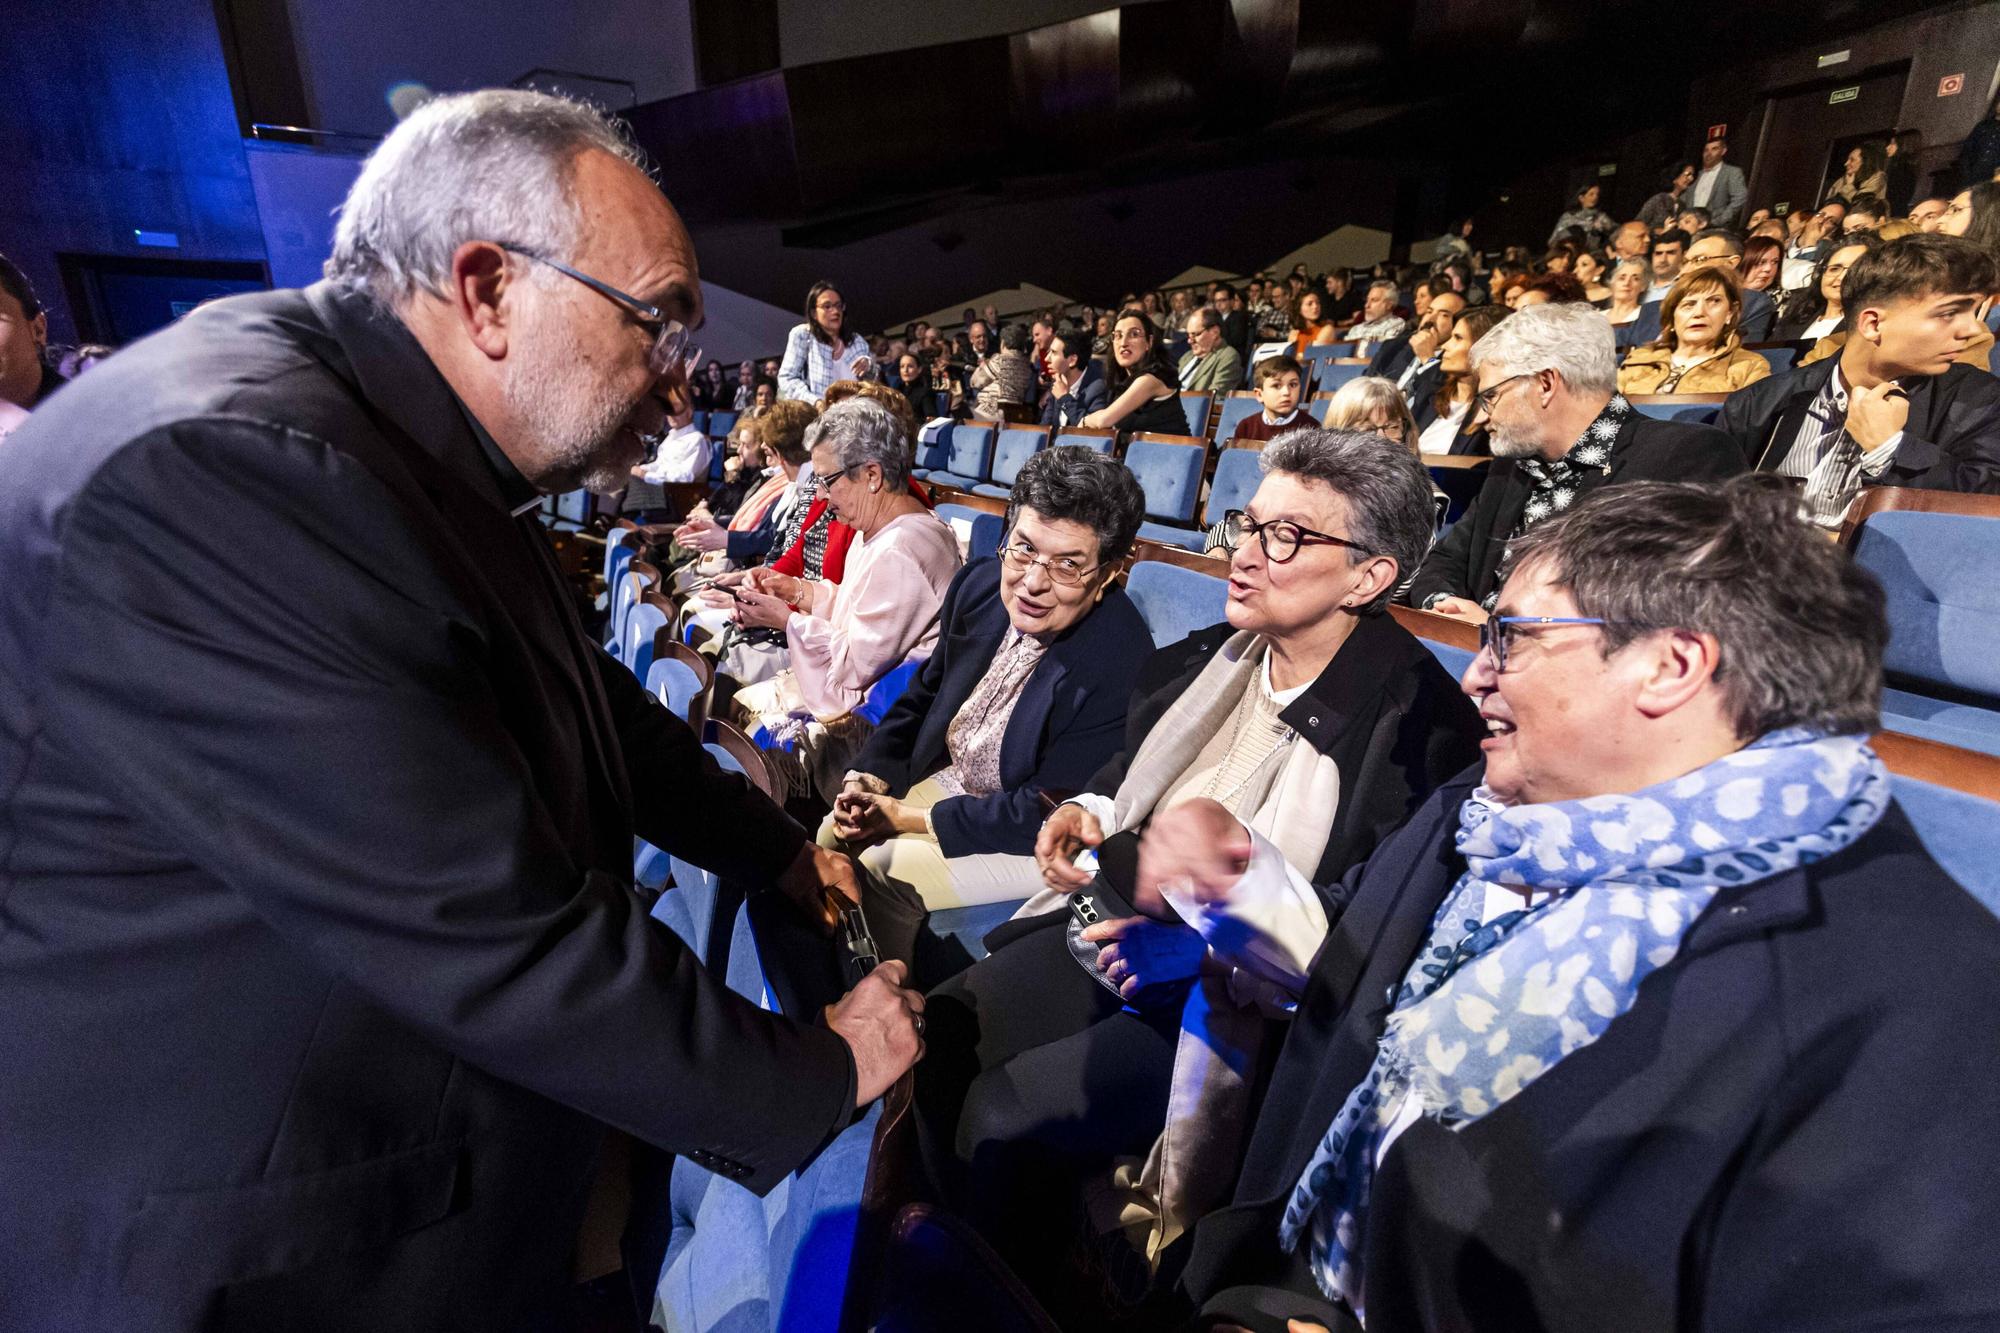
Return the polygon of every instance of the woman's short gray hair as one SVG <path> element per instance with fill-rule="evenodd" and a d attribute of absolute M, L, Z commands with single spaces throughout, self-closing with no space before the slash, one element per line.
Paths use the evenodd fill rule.
<path fill-rule="evenodd" d="M 575 161 L 592 148 L 638 165 L 639 153 L 614 122 L 584 103 L 526 90 L 489 89 L 433 98 L 409 116 L 370 154 L 341 208 L 326 276 L 392 307 L 423 291 L 440 295 L 449 281 L 452 256 L 460 245 L 473 240 L 506 241 L 537 254 L 561 256 L 573 249 L 582 219 L 571 191 Z"/>
<path fill-rule="evenodd" d="M 1650 287 L 1655 279 L 1649 261 L 1643 258 L 1627 257 L 1619 260 L 1613 267 L 1610 276 L 1615 276 L 1617 272 L 1627 268 L 1633 268 L 1639 271 L 1644 282 Z"/>
<path fill-rule="evenodd" d="M 1617 355 L 1612 327 L 1601 311 L 1576 301 L 1529 306 L 1504 318 L 1470 350 L 1470 365 L 1475 372 L 1483 366 L 1493 366 L 1503 378 L 1549 370 L 1559 373 L 1572 392 L 1609 393 L 1616 387 Z"/>
<path fill-rule="evenodd" d="M 871 462 L 880 466 L 886 485 L 898 489 L 907 485 L 910 465 L 905 428 L 889 410 L 863 397 L 853 397 L 832 405 L 806 430 L 805 443 L 809 451 L 824 445 L 834 450 L 842 469 L 855 469 Z"/>
<path fill-rule="evenodd" d="M 1363 548 L 1348 554 L 1354 563 L 1376 554 L 1395 558 L 1399 572 L 1379 598 L 1360 610 L 1375 613 L 1388 604 L 1397 585 L 1413 574 L 1429 550 L 1433 535 L 1433 493 L 1428 471 L 1410 448 L 1369 432 L 1339 429 L 1300 429 L 1280 435 L 1263 450 L 1260 462 L 1264 474 L 1283 474 L 1327 486 L 1342 497 L 1347 507 L 1349 532 L 1330 534 L 1345 537 Z"/>
<path fill-rule="evenodd" d="M 1009 498 L 1004 530 L 1011 533 L 1021 508 L 1031 508 L 1045 520 L 1077 522 L 1092 529 L 1098 541 L 1097 560 L 1106 566 L 1127 556 L 1144 515 L 1144 495 L 1136 477 L 1123 463 L 1083 445 L 1049 447 L 1033 455 L 1019 471 Z"/>

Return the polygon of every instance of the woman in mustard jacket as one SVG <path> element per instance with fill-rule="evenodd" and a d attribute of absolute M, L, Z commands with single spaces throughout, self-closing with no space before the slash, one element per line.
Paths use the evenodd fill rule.
<path fill-rule="evenodd" d="M 1662 336 L 1651 344 L 1632 349 L 1619 372 L 1618 388 L 1623 394 L 1727 393 L 1771 374 L 1770 363 L 1758 353 L 1742 348 L 1739 332 L 1742 304 L 1735 277 L 1726 268 L 1706 267 L 1684 274 L 1671 287 L 1661 303 Z"/>

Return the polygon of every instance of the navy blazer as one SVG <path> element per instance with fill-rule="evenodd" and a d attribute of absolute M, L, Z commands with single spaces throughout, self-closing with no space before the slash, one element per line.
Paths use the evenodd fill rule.
<path fill-rule="evenodd" d="M 992 795 L 950 797 L 932 808 L 932 823 L 942 851 L 949 857 L 981 853 L 1030 854 L 1047 812 L 1042 792 L 1074 794 L 1118 752 L 1124 735 L 1128 698 L 1153 646 L 1141 616 L 1122 588 L 1111 588 L 1099 604 L 1050 646 L 1026 683 L 1010 717 L 1001 746 L 1001 789 Z M 941 609 L 939 647 L 869 739 L 852 768 L 883 778 L 896 796 L 950 765 L 946 730 L 987 671 L 1010 623 L 1000 593 L 1001 561 L 992 556 L 969 564 L 952 581 Z"/>
<path fill-rule="evenodd" d="M 2000 1200 L 1989 1108 L 2000 1101 L 2000 1064 L 1990 1059 L 1992 1014 L 2000 1010 L 2000 921 L 1939 868 L 1893 803 L 1876 828 L 1835 857 L 1717 895 L 1688 933 L 1676 958 L 1641 983 L 1635 1003 L 1602 1036 L 1489 1115 L 1455 1132 L 1420 1120 L 1385 1154 L 1373 1188 L 1366 1243 L 1369 1331 L 1628 1330 L 1986 1329 L 2000 1324 L 2000 1267 L 1991 1258 Z M 1196 1304 L 1234 1286 L 1307 1287 L 1303 1266 L 1275 1246 L 1278 1216 L 1325 1129 L 1373 1059 L 1393 988 L 1426 938 L 1438 907 L 1465 867 L 1454 847 L 1459 808 L 1480 775 L 1476 767 L 1447 784 L 1343 886 L 1348 905 L 1320 951 L 1256 1122 L 1233 1203 L 1200 1222 L 1181 1281 Z"/>
<path fill-rule="evenodd" d="M 0 1327 L 15 1333 L 100 1328 L 523 1328 L 568 1290 L 576 1236 L 607 1123 L 765 1192 L 853 1117 L 853 1065 L 838 1035 L 767 1012 L 709 976 L 630 884 L 634 834 L 729 879 L 767 883 L 805 843 L 805 831 L 739 777 L 723 774 L 685 726 L 589 640 L 536 519 L 511 513 L 534 492 L 494 463 L 447 385 L 408 331 L 356 296 L 326 284 L 211 303 L 58 393 L 9 439 L 0 504 L 0 1272 Z"/>

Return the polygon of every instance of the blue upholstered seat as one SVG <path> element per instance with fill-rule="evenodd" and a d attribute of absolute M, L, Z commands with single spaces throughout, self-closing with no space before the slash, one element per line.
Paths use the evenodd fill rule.
<path fill-rule="evenodd" d="M 1188 423 L 1188 435 L 1206 439 L 1208 432 L 1208 420 L 1214 395 L 1207 393 L 1183 392 L 1178 396 Z"/>
<path fill-rule="evenodd" d="M 734 429 L 740 416 L 736 411 L 718 411 L 707 413 L 706 432 L 711 439 L 726 439 Z"/>
<path fill-rule="evenodd" d="M 1263 411 L 1261 402 L 1252 395 L 1232 396 L 1224 398 L 1215 436 L 1215 444 L 1219 449 L 1227 445 L 1242 422 Z"/>
<path fill-rule="evenodd" d="M 1359 364 L 1335 364 L 1330 360 L 1321 360 L 1314 386 L 1316 393 L 1330 393 L 1345 384 L 1364 375 L 1367 366 Z M 1324 413 L 1315 413 L 1323 418 Z"/>
<path fill-rule="evenodd" d="M 628 612 L 622 636 L 625 647 L 620 659 L 643 681 L 649 676 L 654 658 L 655 636 L 669 625 L 669 617 L 659 606 L 641 601 Z"/>
<path fill-rule="evenodd" d="M 996 431 L 992 423 L 960 422 L 948 427 L 943 433 L 947 446 L 943 468 L 927 472 L 923 479 L 967 490 L 988 479 Z"/>
<path fill-rule="evenodd" d="M 1145 513 L 1151 518 L 1169 523 L 1190 524 L 1194 518 L 1206 456 L 1205 450 L 1191 445 L 1164 443 L 1136 439 L 1127 448 L 1125 464 L 1139 482 L 1145 497 Z"/>
<path fill-rule="evenodd" d="M 973 493 L 1003 499 L 1009 498 L 1020 471 L 1034 455 L 1047 445 L 1049 438 L 1048 427 L 1006 426 L 1000 429 L 994 443 L 989 480 L 970 487 Z"/>
<path fill-rule="evenodd" d="M 1109 432 L 1101 433 L 1086 433 L 1065 431 L 1057 434 L 1051 442 L 1052 446 L 1067 446 L 1074 445 L 1088 448 L 1100 453 L 1112 453 L 1115 443 L 1115 435 Z"/>
<path fill-rule="evenodd" d="M 2000 914 L 2000 804 L 1957 790 L 1898 775 L 1891 778 L 1895 798 L 1907 814 L 1928 851 L 1949 874 L 1992 911 Z"/>
<path fill-rule="evenodd" d="M 1261 453 L 1255 449 L 1224 450 L 1219 456 L 1210 484 L 1210 492 L 1204 513 L 1204 522 L 1209 525 L 1219 522 L 1225 513 L 1232 509 L 1242 509 L 1254 494 L 1262 478 Z"/>
<path fill-rule="evenodd" d="M 1756 349 L 1757 354 L 1765 359 L 1770 366 L 1772 375 L 1782 375 L 1793 368 L 1798 355 L 1798 348 L 1786 346 Z"/>
<path fill-rule="evenodd" d="M 2000 559 L 2000 519 L 1961 514 L 1891 510 L 1870 515 L 1854 537 L 1853 558 L 1884 586 L 1891 636 L 1883 664 L 1893 687 L 1884 694 L 1884 722 L 1890 729 L 2000 755 L 2000 584 L 1992 575 Z"/>
<path fill-rule="evenodd" d="M 920 430 L 913 460 L 912 474 L 920 479 L 929 481 L 933 474 L 947 470 L 956 423 L 948 422 L 926 423 Z"/>
<path fill-rule="evenodd" d="M 1721 407 L 1712 403 L 1635 402 L 1633 406 L 1642 414 L 1661 420 L 1690 422 L 1700 424 L 1712 424 L 1718 415 Z"/>
<path fill-rule="evenodd" d="M 685 662 L 669 657 L 652 661 L 645 677 L 645 688 L 685 722 L 690 718 L 693 701 L 701 692 L 702 680 L 695 670 Z"/>
<path fill-rule="evenodd" d="M 950 525 L 966 544 L 965 558 L 969 562 L 996 553 L 1004 534 L 1004 521 L 1001 516 L 960 504 L 944 503 L 936 506 L 934 512 L 936 517 Z"/>
<path fill-rule="evenodd" d="M 1157 647 L 1180 641 L 1193 631 L 1217 624 L 1225 619 L 1227 563 L 1216 560 L 1214 575 L 1154 560 L 1136 561 L 1127 576 L 1126 591 L 1140 612 Z"/>

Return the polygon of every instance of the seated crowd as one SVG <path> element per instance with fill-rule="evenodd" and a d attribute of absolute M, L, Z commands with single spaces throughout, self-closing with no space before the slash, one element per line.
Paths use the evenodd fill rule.
<path fill-rule="evenodd" d="M 1815 214 L 1758 219 L 1719 139 L 1621 225 L 1592 183 L 1557 220 L 1545 255 L 1480 256 L 1462 223 L 1426 271 L 1290 273 L 1001 322 L 991 310 L 889 339 L 852 330 L 841 290 L 818 282 L 775 367 L 707 362 L 668 382 L 667 416 L 627 495 L 645 550 L 680 637 L 715 663 L 714 705 L 760 745 L 789 816 L 819 830 L 798 864 L 852 858 L 852 893 L 883 960 L 922 992 L 912 1103 L 923 1192 L 966 1221 L 1046 1314 L 1068 1329 L 1976 1328 L 2000 1316 L 2000 1192 L 1979 1107 L 2000 1080 L 1965 1044 L 2000 1003 L 2000 923 L 1937 865 L 1895 803 L 1876 752 L 1887 625 L 1882 591 L 1827 537 L 1871 485 L 2000 494 L 2000 387 L 1986 368 L 2000 271 L 2000 186 L 1923 202 L 1878 149 L 1857 150 Z M 1125 583 L 1147 502 L 1117 450 L 1050 444 L 1010 484 L 997 551 L 968 551 L 913 468 L 922 428 L 938 418 L 1187 436 L 1182 393 L 1255 394 L 1230 443 L 1259 450 L 1255 491 L 1207 532 L 1225 619 L 1158 649 Z M 32 288 L 0 260 L 0 318 L 36 355 L 0 360 L 15 419 L 62 392 Z M 1479 650 L 1457 681 L 1394 614 L 1395 603 L 1478 624 Z M 935 925 L 945 911 L 1016 903 L 976 952 Z M 1633 397 L 1725 394 L 1711 423 L 1651 417 Z M 1426 457 L 1484 468 L 1455 523 Z M 1315 407 L 1315 379 L 1333 343 L 1360 372 Z M 719 469 L 696 413 L 737 413 Z M 1017 1298 L 1007 1281 L 967 1302 Z"/>

